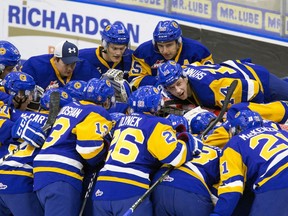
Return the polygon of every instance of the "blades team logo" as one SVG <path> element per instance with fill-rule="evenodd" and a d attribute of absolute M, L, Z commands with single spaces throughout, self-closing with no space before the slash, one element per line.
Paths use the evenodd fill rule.
<path fill-rule="evenodd" d="M 5 190 L 8 186 L 3 184 L 3 183 L 0 182 L 0 190 Z"/>
<path fill-rule="evenodd" d="M 170 182 L 174 181 L 174 178 L 173 178 L 168 175 L 162 180 L 166 182 Z"/>
<path fill-rule="evenodd" d="M 103 195 L 103 191 L 101 191 L 98 189 L 95 193 L 95 195 L 96 197 L 101 196 Z"/>
<path fill-rule="evenodd" d="M 58 88 L 59 86 L 59 84 L 57 80 L 53 81 L 52 80 L 46 89 L 47 90 L 55 88 Z"/>
<path fill-rule="evenodd" d="M 150 67 L 153 69 L 155 69 L 161 66 L 164 62 L 164 60 L 158 60 Z"/>

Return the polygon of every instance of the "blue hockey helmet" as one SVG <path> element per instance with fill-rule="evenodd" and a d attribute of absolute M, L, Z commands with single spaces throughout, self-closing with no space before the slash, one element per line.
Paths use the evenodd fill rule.
<path fill-rule="evenodd" d="M 174 20 L 169 20 L 165 21 L 159 21 L 153 33 L 153 41 L 152 39 L 153 44 L 158 43 L 168 42 L 170 41 L 177 40 L 180 44 L 182 41 L 182 37 L 181 39 L 182 33 L 182 31 L 178 23 Z"/>
<path fill-rule="evenodd" d="M 145 112 L 156 113 L 161 107 L 163 101 L 162 100 L 162 96 L 159 90 L 156 88 L 152 86 L 146 85 L 148 86 L 143 86 L 139 87 L 136 91 L 132 92 L 132 93 L 128 99 L 128 103 L 131 109 L 131 112 L 138 112 L 140 113 Z"/>
<path fill-rule="evenodd" d="M 67 91 L 66 91 L 62 88 L 52 88 L 47 90 L 46 90 L 43 95 L 41 99 L 40 100 L 40 104 L 41 108 L 45 110 L 49 110 L 49 104 L 51 93 L 55 91 L 58 92 L 59 92 L 60 96 L 60 105 L 59 103 L 60 108 L 61 108 L 70 103 L 74 101 L 73 100 L 71 96 L 69 95 Z"/>
<path fill-rule="evenodd" d="M 184 131 L 188 131 L 189 128 L 187 119 L 182 116 L 173 114 L 169 114 L 166 118 L 171 122 L 173 129 L 177 130 L 176 131 L 180 130 L 184 132 Z"/>
<path fill-rule="evenodd" d="M 245 130 L 256 127 L 260 127 L 263 126 L 263 120 L 259 113 L 249 110 L 241 110 L 243 111 L 239 111 L 234 115 L 236 116 L 230 117 L 228 116 L 227 120 L 230 122 L 230 132 L 233 134 L 231 135 L 236 135 Z"/>
<path fill-rule="evenodd" d="M 44 93 L 41 99 L 40 100 L 40 105 L 42 109 L 49 110 L 49 106 L 50 96 L 53 91 L 59 92 L 60 96 L 60 105 L 59 103 L 60 108 L 65 106 L 73 101 L 72 97 L 69 95 L 67 91 L 66 91 L 62 88 L 51 88 L 44 92 Z"/>
<path fill-rule="evenodd" d="M 159 84 L 163 85 L 165 88 L 171 85 L 177 81 L 182 75 L 182 69 L 181 65 L 176 62 L 172 60 L 170 60 L 160 65 L 162 66 L 158 67 L 158 80 Z"/>
<path fill-rule="evenodd" d="M 13 96 L 17 94 L 21 91 L 23 91 L 24 92 L 26 96 L 31 94 L 34 90 L 36 85 L 33 77 L 23 72 L 12 72 L 8 74 L 7 74 L 4 79 L 3 81 L 5 90 L 9 95 L 13 95 Z"/>
<path fill-rule="evenodd" d="M 15 66 L 19 63 L 21 56 L 19 50 L 11 43 L 7 41 L 1 40 L 0 41 L 0 72 L 4 70 L 6 66 Z"/>
<path fill-rule="evenodd" d="M 103 46 L 106 48 L 109 43 L 111 43 L 119 45 L 127 45 L 128 47 L 130 40 L 129 34 L 128 32 L 124 25 L 120 22 L 115 22 L 114 24 L 110 24 L 105 27 L 105 28 L 101 33 Z"/>
<path fill-rule="evenodd" d="M 73 81 L 69 81 L 64 87 L 64 89 L 73 99 L 74 100 L 83 100 L 84 90 L 87 84 L 87 82 L 82 80 L 71 80 Z"/>
<path fill-rule="evenodd" d="M 104 104 L 107 100 L 108 98 L 110 105 L 109 103 L 109 108 L 113 105 L 115 104 L 115 94 L 114 89 L 108 79 L 103 79 L 93 78 L 88 81 L 85 89 L 84 90 L 84 100 L 90 101 L 94 102 L 98 104 Z"/>
<path fill-rule="evenodd" d="M 112 112 L 114 113 L 110 113 L 110 115 L 112 119 L 112 129 L 110 130 L 110 134 L 113 134 L 114 132 L 114 128 L 116 124 L 120 119 L 121 117 L 126 116 L 124 113 L 118 112 Z"/>
<path fill-rule="evenodd" d="M 211 121 L 212 121 L 217 117 L 214 113 L 207 111 L 203 112 L 201 112 L 197 114 L 193 117 L 191 118 L 190 125 L 191 133 L 194 134 L 200 134 L 207 128 Z"/>

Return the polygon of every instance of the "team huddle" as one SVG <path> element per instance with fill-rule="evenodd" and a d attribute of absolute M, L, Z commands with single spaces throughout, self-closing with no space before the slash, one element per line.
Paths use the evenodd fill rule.
<path fill-rule="evenodd" d="M 129 33 L 120 21 L 107 25 L 101 34 L 102 44 L 96 48 L 79 49 L 76 45 L 66 40 L 55 46 L 54 54 L 46 54 L 30 57 L 20 66 L 21 55 L 17 48 L 9 41 L 0 41 L 0 215 L 7 216 L 64 216 L 92 215 L 111 216 L 133 215 L 144 216 L 188 216 L 271 215 L 288 216 L 288 142 L 288 86 L 287 80 L 279 78 L 260 65 L 254 64 L 251 59 L 228 60 L 216 64 L 209 49 L 199 42 L 182 36 L 180 25 L 172 19 L 158 22 L 151 39 L 131 51 Z"/>

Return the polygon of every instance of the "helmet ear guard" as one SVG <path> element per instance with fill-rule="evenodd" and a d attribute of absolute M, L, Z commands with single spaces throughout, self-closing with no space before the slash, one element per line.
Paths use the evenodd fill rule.
<path fill-rule="evenodd" d="M 5 65 L 4 64 L 0 64 L 0 76 L 2 74 L 5 68 Z"/>

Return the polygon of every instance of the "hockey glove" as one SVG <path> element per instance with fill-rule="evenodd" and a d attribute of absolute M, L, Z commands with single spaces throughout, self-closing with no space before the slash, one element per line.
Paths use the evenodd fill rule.
<path fill-rule="evenodd" d="M 120 70 L 116 69 L 110 69 L 104 74 L 103 74 L 102 78 L 107 79 L 110 81 L 115 91 L 115 93 L 116 101 L 123 102 L 127 102 L 128 98 L 130 95 L 132 91 L 130 86 L 128 82 L 123 78 L 124 74 L 124 72 Z"/>
<path fill-rule="evenodd" d="M 44 143 L 46 138 L 46 134 L 45 133 L 42 129 L 40 124 L 32 121 L 30 118 L 30 120 L 27 118 L 19 118 L 15 123 L 12 128 L 12 138 L 17 139 L 21 138 L 36 148 L 40 148 Z"/>
<path fill-rule="evenodd" d="M 196 138 L 191 134 L 187 132 L 181 132 L 177 137 L 177 139 L 179 139 L 185 142 L 187 146 L 188 151 L 192 152 L 193 156 L 199 155 L 201 153 L 203 146 L 202 142 L 198 139 Z"/>

